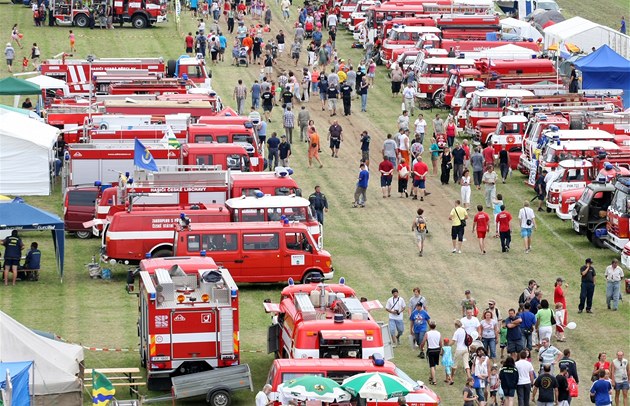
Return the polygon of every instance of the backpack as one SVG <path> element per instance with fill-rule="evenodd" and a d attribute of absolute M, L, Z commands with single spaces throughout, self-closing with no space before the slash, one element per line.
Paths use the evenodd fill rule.
<path fill-rule="evenodd" d="M 474 342 L 473 337 L 466 332 L 465 333 L 465 338 L 464 342 L 467 347 L 468 347 Z"/>
<path fill-rule="evenodd" d="M 579 394 L 579 390 L 578 385 L 574 378 L 570 376 L 570 377 L 567 378 L 568 388 L 569 394 L 571 398 L 577 398 Z"/>
<path fill-rule="evenodd" d="M 416 219 L 416 231 L 420 233 L 424 233 L 426 230 L 426 223 L 425 219 L 421 216 L 418 216 Z"/>

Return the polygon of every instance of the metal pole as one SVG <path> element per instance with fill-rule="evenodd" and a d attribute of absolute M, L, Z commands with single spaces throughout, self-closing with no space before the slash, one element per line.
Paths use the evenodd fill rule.
<path fill-rule="evenodd" d="M 93 63 L 95 59 L 94 55 L 88 55 L 87 57 L 87 61 L 89 65 L 89 76 L 88 80 L 89 90 L 89 102 L 88 117 L 91 123 L 92 116 L 93 90 L 92 69 L 92 63 Z"/>

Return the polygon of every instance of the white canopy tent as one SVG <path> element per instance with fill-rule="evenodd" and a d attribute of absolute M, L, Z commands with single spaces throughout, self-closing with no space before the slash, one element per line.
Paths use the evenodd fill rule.
<path fill-rule="evenodd" d="M 537 52 L 527 48 L 512 44 L 508 44 L 499 47 L 486 49 L 478 53 L 480 58 L 485 58 L 499 60 L 499 59 L 512 60 L 532 59 L 534 57 L 538 54 Z"/>
<path fill-rule="evenodd" d="M 570 43 L 575 45 L 584 51 L 590 53 L 593 47 L 597 49 L 602 45 L 606 44 L 616 52 L 627 59 L 630 59 L 630 36 L 621 33 L 609 27 L 603 26 L 586 19 L 579 17 L 578 16 L 550 26 L 544 29 L 544 44 L 546 49 L 555 44 Z"/>
<path fill-rule="evenodd" d="M 531 24 L 528 22 L 520 20 L 513 18 L 505 18 L 500 21 L 501 28 L 503 33 L 516 35 L 521 38 L 527 39 L 531 38 L 535 43 L 539 39 L 543 39 L 543 35 Z"/>
<path fill-rule="evenodd" d="M 65 81 L 58 79 L 45 75 L 39 75 L 25 80 L 38 85 L 39 85 L 41 89 L 62 89 L 65 97 L 69 96 L 69 89 L 67 84 Z"/>
<path fill-rule="evenodd" d="M 25 115 L 6 110 L 0 109 L 0 160 L 0 194 L 13 195 L 49 195 L 51 191 L 51 164 L 54 158 L 53 147 L 59 133 L 58 129 L 36 120 L 29 118 Z"/>
<path fill-rule="evenodd" d="M 52 340 L 38 335 L 6 314 L 0 311 L 0 362 L 34 361 L 34 380 L 31 391 L 35 398 L 35 405 L 59 405 L 78 406 L 82 405 L 82 363 L 84 359 L 83 347 Z"/>

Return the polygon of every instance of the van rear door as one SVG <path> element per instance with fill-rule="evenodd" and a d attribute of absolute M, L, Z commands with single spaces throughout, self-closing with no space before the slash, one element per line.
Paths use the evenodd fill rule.
<path fill-rule="evenodd" d="M 83 189 L 72 189 L 67 191 L 66 196 L 64 215 L 64 223 L 66 231 L 88 231 L 91 235 L 91 230 L 87 229 L 83 226 L 83 223 L 93 219 L 95 215 L 95 203 L 98 193 L 97 188 L 87 188 Z"/>

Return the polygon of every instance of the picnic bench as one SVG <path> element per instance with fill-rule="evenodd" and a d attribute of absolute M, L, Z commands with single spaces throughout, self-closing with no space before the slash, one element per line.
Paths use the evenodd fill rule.
<path fill-rule="evenodd" d="M 139 398 L 140 395 L 138 391 L 140 386 L 146 386 L 146 382 L 142 381 L 143 378 L 140 374 L 140 369 L 136 367 L 129 368 L 105 368 L 85 369 L 84 374 L 84 386 L 92 386 L 92 373 L 94 369 L 107 377 L 114 387 L 128 387 L 129 389 L 130 395 Z"/>

